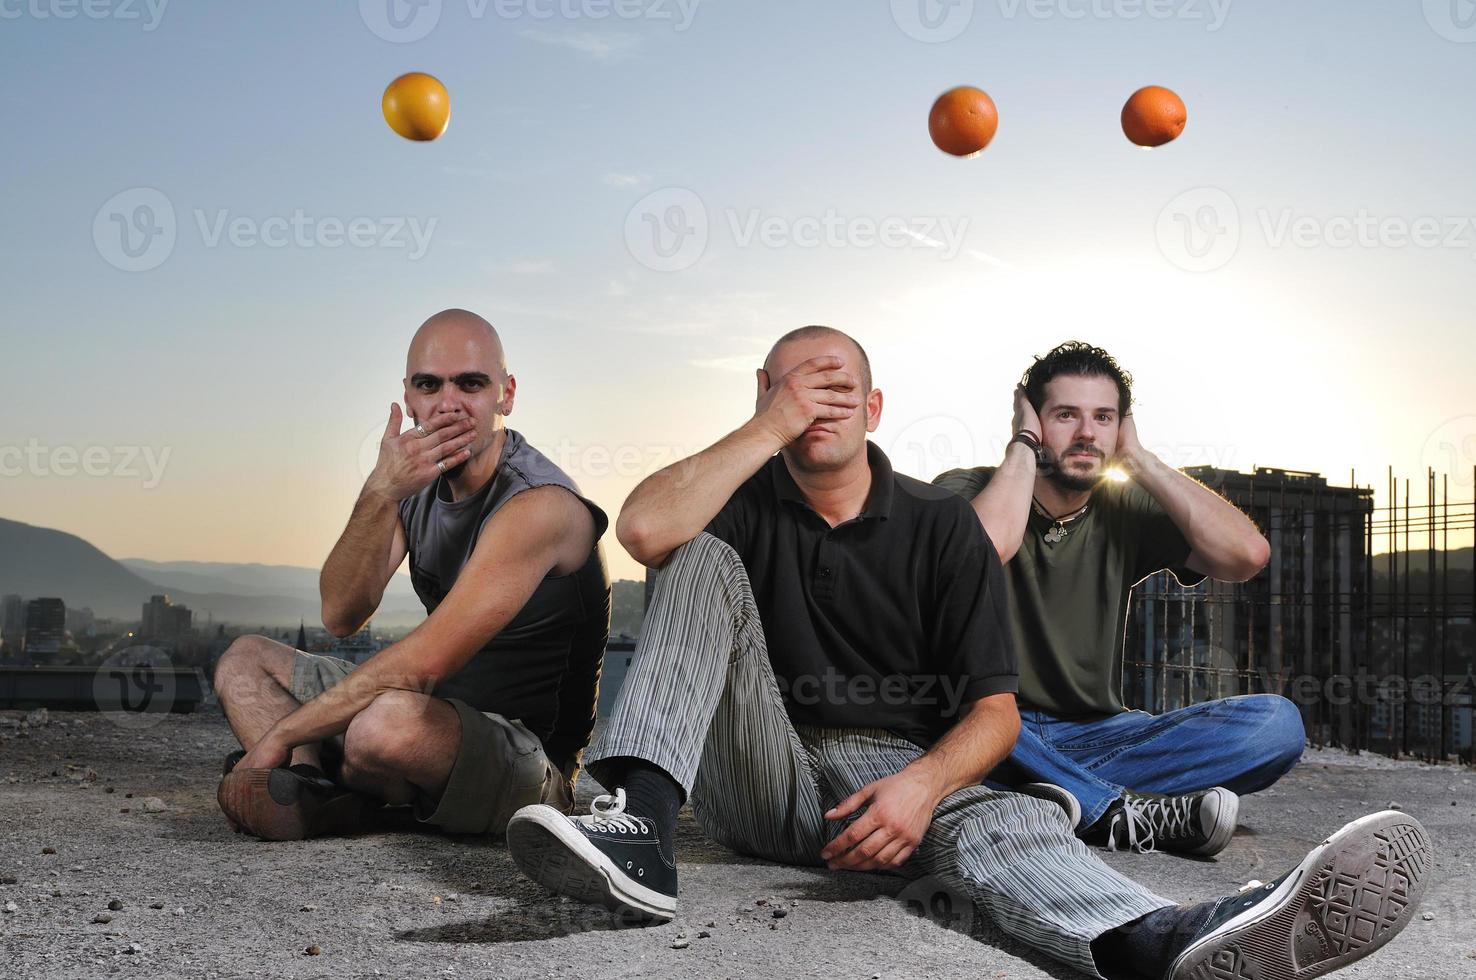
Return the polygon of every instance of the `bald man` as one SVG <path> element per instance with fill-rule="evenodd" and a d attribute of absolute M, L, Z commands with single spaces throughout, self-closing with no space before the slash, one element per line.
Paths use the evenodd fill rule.
<path fill-rule="evenodd" d="M 521 871 L 555 892 L 614 910 L 621 921 L 667 922 L 677 915 L 676 814 L 687 797 L 706 834 L 737 851 L 780 862 L 922 878 L 914 894 L 962 894 L 1004 931 L 1085 973 L 1167 978 L 1319 976 L 1375 950 L 1409 921 L 1431 863 L 1428 835 L 1412 817 L 1392 811 L 1364 818 L 1335 833 L 1286 875 L 1263 888 L 1180 907 L 1113 871 L 1074 837 L 1063 809 L 1043 800 L 980 785 L 986 774 L 1009 754 L 1021 726 L 1015 700 L 1017 673 L 1001 559 L 966 499 L 896 472 L 867 436 L 880 422 L 883 401 L 860 345 L 838 330 L 813 325 L 781 336 L 758 374 L 754 417 L 712 447 L 646 478 L 625 502 L 616 533 L 635 559 L 661 571 L 635 656 L 608 724 L 590 753 L 590 770 L 610 792 L 578 818 L 537 803 L 515 813 L 507 828 L 508 850 Z"/>
<path fill-rule="evenodd" d="M 485 319 L 464 310 L 447 310 L 426 320 L 411 341 L 403 383 L 405 408 L 414 426 L 402 433 L 403 413 L 392 403 L 378 458 L 320 577 L 323 622 L 334 635 L 348 637 L 372 617 L 392 576 L 409 555 L 412 583 L 429 616 L 415 631 L 360 665 L 300 651 L 257 635 L 236 639 L 217 665 L 215 685 L 231 727 L 244 749 L 228 758 L 217 800 L 236 828 L 266 839 L 287 840 L 366 829 L 382 804 L 413 804 L 416 820 L 451 833 L 501 833 L 514 810 L 538 802 L 568 811 L 581 755 L 592 733 L 597 685 L 609 629 L 610 585 L 599 540 L 609 520 L 560 469 L 506 425 L 517 393 L 497 332 Z"/>

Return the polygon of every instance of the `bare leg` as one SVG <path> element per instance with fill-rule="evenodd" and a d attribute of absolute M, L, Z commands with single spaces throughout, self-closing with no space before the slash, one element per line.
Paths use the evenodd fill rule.
<path fill-rule="evenodd" d="M 216 668 L 214 684 L 229 723 L 240 744 L 248 751 L 279 721 L 298 709 L 299 703 L 290 692 L 295 649 L 262 636 L 239 637 L 222 656 Z M 289 761 L 293 764 L 303 763 L 321 768 L 319 744 L 315 743 L 295 748 Z"/>
<path fill-rule="evenodd" d="M 393 691 L 382 694 L 354 718 L 346 732 L 342 778 L 344 786 L 396 805 L 412 802 L 419 793 L 437 801 L 444 791 L 457 756 L 461 739 L 461 724 L 455 708 L 444 700 L 411 692 Z"/>

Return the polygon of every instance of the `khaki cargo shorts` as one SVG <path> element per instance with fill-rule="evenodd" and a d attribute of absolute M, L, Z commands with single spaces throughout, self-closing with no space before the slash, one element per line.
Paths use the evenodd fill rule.
<path fill-rule="evenodd" d="M 455 698 L 443 699 L 456 710 L 460 722 L 461 736 L 456 759 L 440 800 L 424 797 L 414 802 L 415 816 L 421 822 L 450 833 L 502 834 L 511 815 L 522 806 L 545 802 L 568 814 L 572 809 L 577 764 L 570 763 L 568 773 L 558 771 L 546 757 L 541 742 L 521 721 L 479 711 Z M 297 651 L 293 671 L 291 693 L 298 701 L 305 703 L 340 682 L 356 665 L 340 659 Z M 322 742 L 325 768 L 335 773 L 343 757 L 343 736 L 338 734 Z"/>

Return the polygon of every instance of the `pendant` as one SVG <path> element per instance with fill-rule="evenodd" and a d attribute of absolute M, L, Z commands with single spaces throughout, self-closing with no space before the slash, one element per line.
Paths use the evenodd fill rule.
<path fill-rule="evenodd" d="M 1067 534 L 1067 530 L 1062 526 L 1058 524 L 1047 531 L 1044 536 L 1044 540 L 1048 543 L 1054 544 L 1063 541 Z"/>

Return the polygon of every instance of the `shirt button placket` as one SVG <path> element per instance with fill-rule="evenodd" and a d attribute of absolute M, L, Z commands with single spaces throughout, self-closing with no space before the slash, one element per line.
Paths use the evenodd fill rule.
<path fill-rule="evenodd" d="M 822 541 L 820 546 L 814 584 L 814 591 L 817 596 L 833 596 L 835 576 L 831 542 L 828 534 Z"/>

